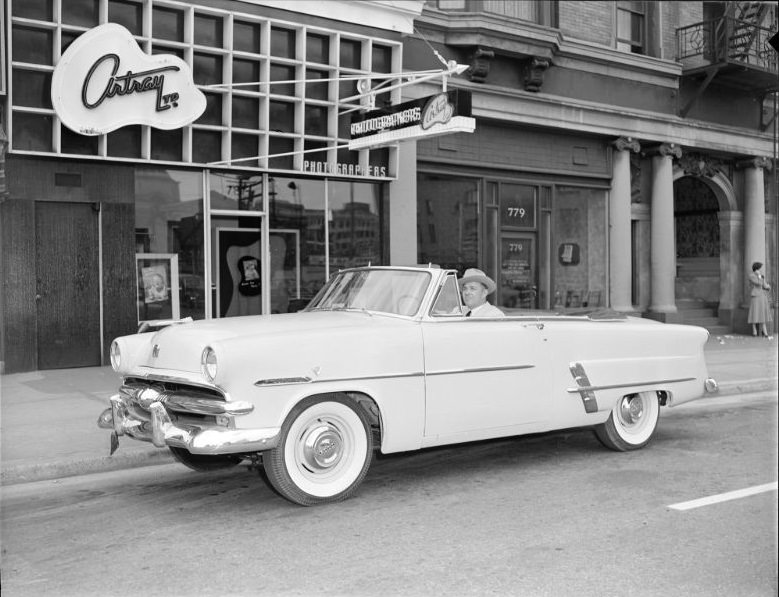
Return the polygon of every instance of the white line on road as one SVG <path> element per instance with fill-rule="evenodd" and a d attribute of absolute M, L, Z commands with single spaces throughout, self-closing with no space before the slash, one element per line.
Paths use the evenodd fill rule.
<path fill-rule="evenodd" d="M 669 505 L 668 508 L 683 511 L 727 501 L 741 498 L 778 489 L 779 483 L 775 482 L 720 494 L 680 503 Z"/>

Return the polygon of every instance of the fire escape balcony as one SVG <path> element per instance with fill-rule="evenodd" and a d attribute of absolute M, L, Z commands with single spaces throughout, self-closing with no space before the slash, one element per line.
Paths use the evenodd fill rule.
<path fill-rule="evenodd" d="M 683 64 L 683 77 L 701 81 L 696 98 L 715 77 L 717 83 L 760 95 L 777 90 L 779 79 L 777 53 L 768 42 L 775 33 L 752 22 L 726 16 L 677 29 L 677 60 Z"/>

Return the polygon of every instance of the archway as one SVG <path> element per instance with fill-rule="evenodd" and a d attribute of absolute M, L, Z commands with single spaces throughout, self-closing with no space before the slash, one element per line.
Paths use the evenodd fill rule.
<path fill-rule="evenodd" d="M 720 208 L 720 200 L 708 182 L 701 177 L 687 175 L 679 178 L 674 182 L 674 209 L 677 270 L 675 293 L 677 304 L 682 301 L 694 301 L 708 307 L 716 307 L 720 301 L 720 229 L 718 215 Z"/>

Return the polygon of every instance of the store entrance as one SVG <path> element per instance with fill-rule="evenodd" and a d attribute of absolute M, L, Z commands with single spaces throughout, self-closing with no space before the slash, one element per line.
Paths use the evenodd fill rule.
<path fill-rule="evenodd" d="M 98 226 L 99 211 L 93 203 L 50 202 L 36 202 L 35 222 L 37 243 L 36 254 L 37 350 L 38 370 L 101 365 L 100 325 L 99 250 Z"/>
<path fill-rule="evenodd" d="M 536 235 L 532 233 L 502 233 L 500 245 L 500 276 L 499 287 L 500 305 L 507 308 L 538 309 L 538 288 L 536 246 Z"/>

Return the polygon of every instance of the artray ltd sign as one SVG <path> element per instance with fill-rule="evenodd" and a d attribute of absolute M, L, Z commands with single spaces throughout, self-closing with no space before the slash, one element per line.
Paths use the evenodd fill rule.
<path fill-rule="evenodd" d="M 130 124 L 141 124 L 167 130 L 180 128 L 199 118 L 206 108 L 206 99 L 203 93 L 195 87 L 190 68 L 183 60 L 173 55 L 146 55 L 127 29 L 115 23 L 108 23 L 87 31 L 75 40 L 62 56 L 53 73 L 51 89 L 51 97 L 55 111 L 65 126 L 82 135 L 101 135 Z"/>

